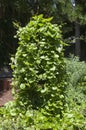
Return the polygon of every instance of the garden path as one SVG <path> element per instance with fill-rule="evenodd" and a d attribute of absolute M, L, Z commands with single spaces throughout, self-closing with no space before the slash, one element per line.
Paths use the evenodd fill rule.
<path fill-rule="evenodd" d="M 5 106 L 3 105 L 9 101 L 13 100 L 11 89 L 7 91 L 5 91 L 0 93 L 0 107 L 3 106 Z"/>

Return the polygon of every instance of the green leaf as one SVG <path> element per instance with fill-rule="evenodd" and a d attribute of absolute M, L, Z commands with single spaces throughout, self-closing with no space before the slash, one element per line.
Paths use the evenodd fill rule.
<path fill-rule="evenodd" d="M 56 66 L 54 66 L 49 70 L 54 71 L 56 70 Z"/>
<path fill-rule="evenodd" d="M 25 89 L 26 85 L 25 87 L 25 84 L 20 84 L 20 88 L 23 89 Z"/>

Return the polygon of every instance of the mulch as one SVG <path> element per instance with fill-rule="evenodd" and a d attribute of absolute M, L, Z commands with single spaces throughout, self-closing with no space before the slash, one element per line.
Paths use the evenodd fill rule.
<path fill-rule="evenodd" d="M 13 100 L 13 96 L 12 95 L 11 89 L 6 91 L 0 92 L 0 107 L 4 106 L 4 104 L 12 100 Z"/>

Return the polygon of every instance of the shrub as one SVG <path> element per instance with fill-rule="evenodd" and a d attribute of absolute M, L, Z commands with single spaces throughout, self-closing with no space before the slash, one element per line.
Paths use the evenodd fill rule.
<path fill-rule="evenodd" d="M 20 27 L 17 33 L 17 36 L 19 40 L 19 46 L 16 53 L 15 58 L 12 58 L 12 67 L 14 72 L 13 73 L 14 78 L 13 79 L 14 89 L 17 100 L 16 100 L 19 105 L 24 107 L 27 109 L 29 105 L 29 109 L 41 111 L 44 115 L 50 117 L 54 115 L 58 115 L 62 118 L 62 111 L 64 110 L 65 98 L 64 93 L 65 95 L 65 80 L 66 74 L 64 58 L 63 50 L 63 46 L 65 46 L 65 44 L 62 40 L 61 32 L 60 30 L 60 26 L 51 23 L 52 18 L 43 18 L 43 15 L 39 15 L 32 18 L 32 19 L 26 27 Z M 17 96 L 16 93 L 16 89 L 17 91 Z"/>
<path fill-rule="evenodd" d="M 71 56 L 70 58 L 66 60 L 67 67 L 66 69 L 69 76 L 68 77 L 68 81 L 67 81 L 68 83 L 67 92 L 68 90 L 67 94 L 69 100 L 70 98 L 76 102 L 76 103 L 80 105 L 81 104 L 86 103 L 86 63 L 84 61 L 80 62 L 78 57 Z"/>
<path fill-rule="evenodd" d="M 86 92 L 85 94 L 86 90 L 86 63 L 84 61 L 80 62 L 78 57 L 74 57 L 73 54 L 70 58 L 66 59 L 66 70 L 68 75 L 67 79 L 67 83 L 68 85 L 66 89 L 66 100 L 68 108 L 67 109 L 65 113 L 64 114 L 64 119 L 65 117 L 64 121 L 69 120 L 70 118 L 69 124 L 72 124 L 68 126 L 72 126 L 74 130 L 78 129 L 85 130 L 86 128 Z"/>
<path fill-rule="evenodd" d="M 56 111 L 60 112 L 63 107 L 64 96 L 64 92 L 65 84 L 64 86 L 65 70 L 65 65 L 63 55 L 63 46 L 66 45 L 62 42 L 61 33 L 59 26 L 50 23 L 51 19 L 51 18 L 46 19 L 41 15 L 33 17 L 33 18 L 26 27 L 20 28 L 19 29 L 17 33 L 17 35 L 19 39 L 19 46 L 13 62 L 12 67 L 14 71 L 13 75 L 14 77 L 14 84 L 16 87 L 18 91 L 17 95 L 19 100 L 22 101 L 23 105 L 28 105 L 32 108 L 35 109 L 44 108 L 44 106 L 47 110 L 47 105 L 51 104 L 51 102 L 55 102 L 56 103 L 52 105 L 58 104 L 54 107 L 56 107 Z M 51 113 L 53 113 L 53 109 L 52 108 Z"/>

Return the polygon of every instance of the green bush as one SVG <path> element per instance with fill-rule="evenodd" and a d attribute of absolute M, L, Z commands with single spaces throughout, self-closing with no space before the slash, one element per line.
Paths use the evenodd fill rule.
<path fill-rule="evenodd" d="M 15 91 L 18 90 L 17 94 L 17 98 L 19 102 L 19 104 L 25 106 L 26 108 L 29 104 L 29 108 L 38 110 L 43 108 L 47 111 L 46 114 L 51 115 L 56 114 L 60 114 L 60 117 L 64 108 L 64 104 L 65 100 L 64 96 L 65 90 L 65 80 L 64 82 L 65 76 L 65 66 L 63 54 L 63 46 L 65 45 L 63 41 L 62 40 L 60 28 L 58 25 L 50 23 L 52 18 L 45 19 L 42 15 L 40 15 L 33 17 L 33 18 L 26 27 L 21 28 L 21 26 L 19 29 L 17 33 L 17 37 L 19 38 L 19 46 L 17 50 L 17 52 L 13 61 L 12 67 L 14 72 L 13 74 L 14 78 L 14 81 Z"/>
<path fill-rule="evenodd" d="M 70 58 L 66 59 L 66 70 L 68 75 L 67 80 L 67 85 L 68 85 L 66 89 L 66 95 L 67 109 L 65 113 L 64 114 L 64 124 L 67 119 L 69 123 L 68 124 L 74 128 L 71 129 L 76 130 L 76 129 L 85 130 L 86 128 L 86 63 L 84 61 L 80 62 L 78 57 L 74 57 L 73 54 Z M 69 120 L 70 118 L 70 122 Z"/>
<path fill-rule="evenodd" d="M 83 62 L 79 61 L 79 58 L 77 57 L 71 56 L 70 58 L 66 60 L 67 67 L 66 68 L 67 72 L 69 76 L 68 77 L 68 81 L 67 81 L 68 83 L 67 92 L 68 90 L 67 95 L 69 100 L 71 99 L 75 101 L 76 103 L 80 105 L 82 104 L 86 104 L 86 64 L 83 60 Z"/>

